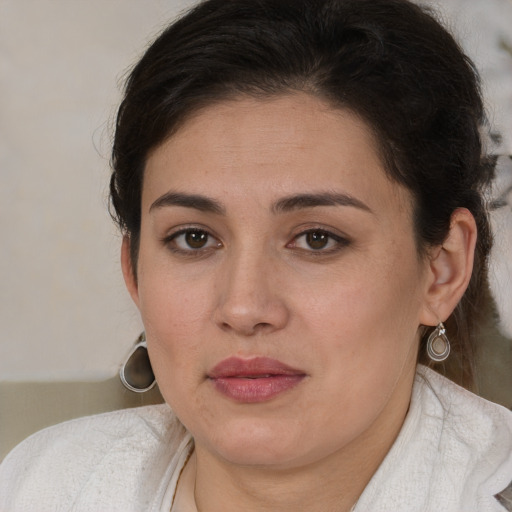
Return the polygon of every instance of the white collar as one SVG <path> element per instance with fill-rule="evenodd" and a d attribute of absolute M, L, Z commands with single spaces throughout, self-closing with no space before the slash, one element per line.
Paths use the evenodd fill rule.
<path fill-rule="evenodd" d="M 410 408 L 398 438 L 358 501 L 356 512 L 415 512 L 435 510 L 446 512 L 489 512 L 499 510 L 494 495 L 503 490 L 512 481 L 512 413 L 504 408 L 478 397 L 424 366 L 419 366 L 414 384 Z"/>

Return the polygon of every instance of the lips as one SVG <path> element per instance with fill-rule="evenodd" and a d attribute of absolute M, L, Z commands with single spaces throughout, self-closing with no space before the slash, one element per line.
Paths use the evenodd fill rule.
<path fill-rule="evenodd" d="M 291 367 L 277 360 L 263 357 L 259 357 L 248 359 L 243 359 L 235 357 L 231 357 L 219 363 L 209 372 L 208 376 L 217 391 L 235 401 L 245 403 L 254 403 L 267 401 L 293 388 L 301 382 L 306 375 L 303 371 Z"/>

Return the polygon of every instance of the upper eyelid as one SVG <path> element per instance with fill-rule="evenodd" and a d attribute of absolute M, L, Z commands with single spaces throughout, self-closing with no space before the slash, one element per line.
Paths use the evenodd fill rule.
<path fill-rule="evenodd" d="M 290 239 L 292 240 L 286 244 L 290 249 L 304 251 L 308 254 L 314 255 L 316 257 L 331 255 L 336 253 L 353 243 L 351 238 L 345 235 L 337 234 L 323 228 L 309 228 L 298 233 Z M 334 243 L 334 247 L 318 249 L 308 249 L 294 246 L 297 240 L 311 232 L 320 232 L 326 234 Z"/>
<path fill-rule="evenodd" d="M 211 229 L 201 225 L 196 224 L 192 224 L 188 225 L 181 225 L 167 230 L 166 234 L 161 238 L 164 240 L 168 240 L 181 234 L 185 233 L 189 231 L 202 231 L 213 237 L 217 239 L 219 238 Z"/>
<path fill-rule="evenodd" d="M 335 239 L 350 241 L 352 239 L 348 235 L 333 228 L 317 226 L 311 226 L 307 228 L 303 227 L 298 231 L 294 234 L 292 236 L 293 239 L 306 234 L 313 232 L 321 232 L 326 234 L 330 236 Z"/>
<path fill-rule="evenodd" d="M 189 231 L 198 231 L 205 232 L 209 237 L 217 242 L 216 246 L 222 246 L 223 244 L 218 237 L 214 234 L 212 234 L 211 230 L 202 227 L 192 226 L 186 227 L 180 227 L 172 230 L 160 238 L 160 242 L 164 245 L 170 247 L 177 238 L 185 234 Z M 183 252 L 198 253 L 202 251 L 212 249 L 212 247 L 207 247 L 196 249 L 191 249 L 190 250 L 180 248 L 176 246 L 173 250 L 173 252 Z"/>
<path fill-rule="evenodd" d="M 323 233 L 330 236 L 335 237 L 344 238 L 344 236 L 340 234 L 334 232 L 328 229 L 322 228 L 316 228 L 312 227 L 314 228 L 309 228 L 299 232 L 296 236 L 299 236 L 310 233 L 315 232 Z"/>
<path fill-rule="evenodd" d="M 195 227 L 183 227 L 172 232 L 161 238 L 161 241 L 163 245 L 168 247 L 171 251 L 177 254 L 192 256 L 198 256 L 203 255 L 207 252 L 222 247 L 222 242 L 207 229 Z M 174 241 L 190 231 L 197 231 L 206 233 L 209 239 L 211 239 L 215 242 L 213 246 L 211 245 L 198 248 L 191 248 L 193 247 L 185 248 L 179 247 L 178 243 Z"/>

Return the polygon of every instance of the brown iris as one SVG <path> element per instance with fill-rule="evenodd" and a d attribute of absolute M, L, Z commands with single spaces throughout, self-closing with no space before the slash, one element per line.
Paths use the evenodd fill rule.
<path fill-rule="evenodd" d="M 185 235 L 185 240 L 188 246 L 194 249 L 198 249 L 203 248 L 206 244 L 208 240 L 208 235 L 205 231 L 201 231 L 195 230 L 197 231 L 188 231 Z"/>
<path fill-rule="evenodd" d="M 329 235 L 325 233 L 318 231 L 311 231 L 306 234 L 306 243 L 313 249 L 317 250 L 322 249 L 326 247 L 329 241 Z"/>

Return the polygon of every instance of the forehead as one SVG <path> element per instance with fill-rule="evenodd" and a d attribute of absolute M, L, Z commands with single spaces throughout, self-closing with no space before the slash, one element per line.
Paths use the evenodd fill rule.
<path fill-rule="evenodd" d="M 396 201 L 400 204 L 411 201 L 408 192 L 388 178 L 379 154 L 377 141 L 370 127 L 351 111 L 335 108 L 320 99 L 304 93 L 297 93 L 268 99 L 240 98 L 222 102 L 202 109 L 186 121 L 178 131 L 150 154 L 147 162 L 144 183 L 143 201 L 169 189 L 195 193 L 217 194 L 226 198 L 238 196 L 267 196 L 270 201 L 282 195 L 320 190 L 342 191 L 373 203 Z"/>

